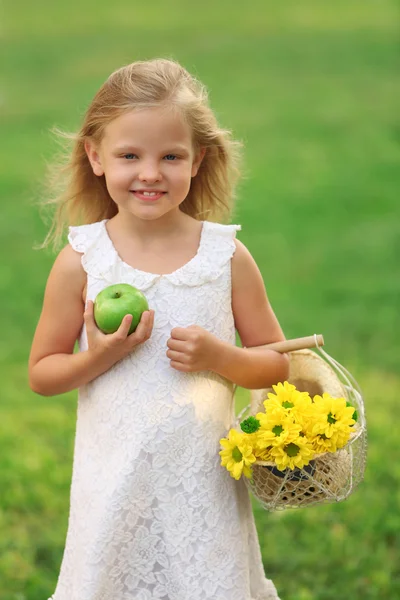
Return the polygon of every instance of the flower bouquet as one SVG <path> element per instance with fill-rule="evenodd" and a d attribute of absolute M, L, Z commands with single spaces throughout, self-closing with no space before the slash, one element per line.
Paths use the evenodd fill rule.
<path fill-rule="evenodd" d="M 243 475 L 247 486 L 265 509 L 274 510 L 345 499 L 362 478 L 365 466 L 366 442 L 366 430 L 362 397 L 357 385 L 348 372 L 321 349 L 325 360 L 309 350 L 302 349 L 289 354 L 290 360 L 289 380 L 263 390 L 252 391 L 252 404 L 244 409 L 237 419 L 236 426 L 229 431 L 227 437 L 221 439 L 221 463 L 237 481 Z M 242 418 L 249 409 L 252 414 Z"/>

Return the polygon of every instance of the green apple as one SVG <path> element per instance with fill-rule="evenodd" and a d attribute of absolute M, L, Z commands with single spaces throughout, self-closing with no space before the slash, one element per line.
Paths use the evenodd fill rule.
<path fill-rule="evenodd" d="M 149 310 L 147 299 L 140 290 L 128 284 L 121 283 L 108 286 L 97 295 L 94 302 L 94 318 L 98 327 L 102 332 L 107 334 L 114 333 L 119 327 L 125 315 L 130 314 L 133 316 L 129 331 L 130 334 L 135 331 L 140 321 L 141 316 L 143 312 Z"/>

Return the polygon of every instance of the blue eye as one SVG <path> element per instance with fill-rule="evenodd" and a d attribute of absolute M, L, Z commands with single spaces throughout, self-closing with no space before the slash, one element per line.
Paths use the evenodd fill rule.
<path fill-rule="evenodd" d="M 135 157 L 137 157 L 137 155 L 133 153 L 128 153 L 123 155 L 123 158 L 127 160 L 131 160 Z M 174 161 L 178 158 L 176 155 L 172 154 L 169 154 L 164 157 L 170 161 Z"/>

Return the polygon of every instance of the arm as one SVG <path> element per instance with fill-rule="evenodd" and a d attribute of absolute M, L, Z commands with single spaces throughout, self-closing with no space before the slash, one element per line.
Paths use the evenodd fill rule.
<path fill-rule="evenodd" d="M 96 361 L 93 355 L 88 352 L 73 354 L 74 346 L 83 324 L 84 305 L 82 295 L 86 280 L 86 275 L 81 265 L 81 256 L 68 245 L 59 254 L 55 261 L 47 282 L 42 310 L 32 344 L 29 361 L 29 381 L 31 389 L 38 394 L 49 396 L 64 393 L 86 383 L 103 372 L 109 365 Z"/>
<path fill-rule="evenodd" d="M 216 364 L 213 370 L 241 387 L 252 389 L 263 389 L 288 378 L 289 364 L 288 356 L 272 350 L 252 347 L 284 340 L 284 335 L 276 317 L 268 301 L 262 276 L 253 258 L 247 249 L 240 241 L 235 239 L 236 250 L 232 260 L 232 307 L 236 328 L 244 348 L 240 348 L 221 341 L 216 353 Z"/>
<path fill-rule="evenodd" d="M 46 396 L 61 394 L 77 388 L 91 381 L 109 369 L 119 360 L 131 352 L 135 345 L 150 338 L 155 311 L 145 312 L 136 331 L 128 336 L 131 318 L 126 316 L 117 332 L 107 336 L 97 329 L 93 316 L 93 303 L 89 302 L 84 313 L 83 291 L 86 281 L 86 274 L 81 265 L 81 256 L 68 245 L 59 254 L 50 273 L 46 287 L 42 311 L 34 336 L 29 361 L 29 383 L 32 390 L 37 393 Z M 88 350 L 74 354 L 74 346 L 85 321 L 88 339 Z"/>

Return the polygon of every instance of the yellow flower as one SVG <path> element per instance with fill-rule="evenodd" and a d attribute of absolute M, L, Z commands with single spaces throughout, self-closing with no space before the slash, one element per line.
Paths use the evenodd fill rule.
<path fill-rule="evenodd" d="M 254 432 L 254 433 L 247 434 L 245 433 L 241 435 L 243 435 L 244 443 L 252 448 L 254 454 L 254 450 L 257 446 L 258 440 L 258 432 Z"/>
<path fill-rule="evenodd" d="M 337 435 L 333 435 L 329 438 L 322 434 L 310 437 L 311 444 L 315 453 L 336 452 L 337 448 Z"/>
<path fill-rule="evenodd" d="M 269 447 L 262 449 L 254 448 L 253 452 L 256 457 L 257 460 L 267 461 L 269 462 L 273 460 L 271 456 L 271 446 L 267 446 Z"/>
<path fill-rule="evenodd" d="M 254 434 L 256 437 L 256 448 L 262 450 L 272 446 L 287 444 L 297 438 L 301 430 L 301 426 L 295 423 L 287 414 L 286 410 L 281 407 L 269 414 L 259 413 L 256 416 L 260 423 L 260 429 Z"/>
<path fill-rule="evenodd" d="M 250 465 L 255 462 L 256 459 L 253 453 L 253 447 L 247 442 L 248 435 L 240 433 L 234 429 L 231 429 L 228 434 L 228 438 L 223 438 L 219 440 L 224 449 L 219 452 L 221 459 L 221 466 L 225 466 L 230 473 L 231 477 L 239 480 L 242 474 L 247 477 L 250 478 L 252 474 Z"/>
<path fill-rule="evenodd" d="M 344 427 L 337 430 L 336 437 L 336 443 L 337 449 L 343 448 L 347 443 L 349 441 L 350 435 L 352 432 L 351 426 L 349 427 Z"/>
<path fill-rule="evenodd" d="M 267 403 L 271 400 L 285 408 L 291 409 L 295 406 L 298 401 L 309 398 L 308 392 L 301 392 L 297 390 L 295 386 L 286 381 L 282 385 L 282 382 L 272 386 L 275 393 L 268 393 L 268 398 L 263 404 Z"/>
<path fill-rule="evenodd" d="M 335 437 L 335 443 L 337 448 L 341 448 L 347 443 L 355 421 L 353 418 L 354 408 L 346 405 L 346 400 L 343 398 L 332 398 L 328 393 L 324 393 L 322 397 L 317 394 L 314 398 L 314 413 L 307 433 L 312 436 L 323 435 L 327 438 Z"/>
<path fill-rule="evenodd" d="M 312 403 L 311 397 L 309 396 L 308 392 L 301 392 L 297 390 L 295 386 L 286 381 L 282 383 L 272 386 L 276 394 L 268 393 L 268 399 L 263 402 L 267 414 L 271 414 L 277 412 L 283 408 L 290 417 L 297 423 L 303 426 L 309 417 L 309 414 Z"/>
<path fill-rule="evenodd" d="M 291 469 L 300 468 L 307 465 L 314 455 L 314 452 L 311 444 L 307 438 L 299 435 L 296 439 L 287 444 L 276 446 L 271 449 L 270 454 L 276 465 L 279 470 L 283 471 L 287 468 Z"/>

